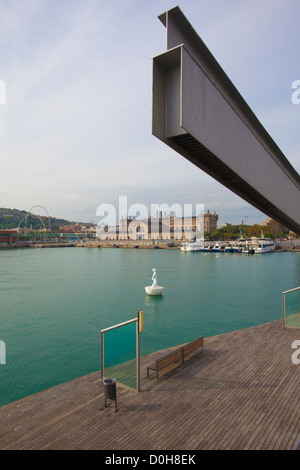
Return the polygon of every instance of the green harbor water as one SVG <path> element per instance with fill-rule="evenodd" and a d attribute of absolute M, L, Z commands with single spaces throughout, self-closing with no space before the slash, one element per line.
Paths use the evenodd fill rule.
<path fill-rule="evenodd" d="M 282 318 L 282 292 L 300 286 L 300 254 L 287 252 L 256 255 L 213 253 L 184 253 L 179 250 L 79 248 L 46 248 L 37 249 L 0 250 L 0 340 L 5 346 L 6 357 L 5 364 L 0 364 L 0 406 L 56 385 L 90 373 L 100 369 L 100 330 L 136 317 L 138 310 L 144 310 L 144 330 L 141 336 L 141 355 L 189 341 L 201 335 L 207 337 L 275 320 Z M 106 346 L 106 365 L 112 365 L 131 358 L 134 347 L 134 330 L 121 337 L 117 335 Z M 159 285 L 165 286 L 164 295 L 159 297 L 146 296 L 144 286 L 151 285 L 152 267 L 157 269 Z"/>

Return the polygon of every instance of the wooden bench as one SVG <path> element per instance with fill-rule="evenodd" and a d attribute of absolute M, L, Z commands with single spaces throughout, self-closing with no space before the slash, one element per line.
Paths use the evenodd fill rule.
<path fill-rule="evenodd" d="M 203 336 L 196 339 L 175 350 L 172 352 L 165 355 L 158 359 L 152 364 L 147 367 L 147 377 L 149 377 L 149 371 L 152 370 L 156 372 L 156 377 L 158 380 L 160 371 L 168 372 L 177 367 L 181 365 L 188 359 L 195 355 L 197 353 L 203 350 Z"/>
<path fill-rule="evenodd" d="M 193 356 L 197 353 L 203 350 L 203 338 L 202 336 L 188 343 L 183 346 L 184 352 L 184 358 L 185 360 L 188 359 Z"/>

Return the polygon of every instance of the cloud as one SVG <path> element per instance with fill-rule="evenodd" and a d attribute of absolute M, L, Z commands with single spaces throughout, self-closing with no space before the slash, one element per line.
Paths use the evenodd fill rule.
<path fill-rule="evenodd" d="M 151 115 L 152 57 L 165 51 L 165 29 L 156 16 L 174 6 L 172 1 L 102 0 L 65 0 L 61 2 L 46 0 L 23 0 L 0 4 L 0 34 L 2 58 L 0 77 L 6 83 L 7 105 L 0 105 L 0 166 L 2 178 L 0 192 L 1 206 L 27 209 L 36 204 L 44 205 L 53 216 L 82 220 L 94 217 L 98 204 L 117 200 L 119 195 L 126 192 L 131 200 L 149 204 L 154 201 L 186 202 L 199 200 L 211 209 L 229 214 L 231 205 L 233 218 L 237 217 L 235 208 L 243 207 L 244 202 L 151 135 Z M 290 86 L 296 72 L 295 58 L 285 53 L 298 33 L 295 17 L 299 7 L 293 0 L 259 1 L 213 0 L 209 2 L 186 0 L 180 7 L 247 100 L 272 136 L 287 153 L 295 167 L 299 168 L 300 156 L 297 135 L 299 108 L 290 104 Z"/>

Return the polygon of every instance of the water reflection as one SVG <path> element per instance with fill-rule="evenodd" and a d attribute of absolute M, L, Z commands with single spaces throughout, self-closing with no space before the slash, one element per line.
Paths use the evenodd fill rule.
<path fill-rule="evenodd" d="M 145 301 L 145 307 L 149 308 L 152 313 L 156 313 L 158 312 L 161 305 L 164 300 L 164 299 L 163 295 L 155 296 L 146 295 L 145 298 L 144 303 Z"/>

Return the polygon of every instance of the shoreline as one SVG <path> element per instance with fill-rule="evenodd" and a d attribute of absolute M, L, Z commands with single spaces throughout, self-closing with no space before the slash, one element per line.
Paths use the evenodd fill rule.
<path fill-rule="evenodd" d="M 108 248 L 145 249 L 163 249 L 180 250 L 182 242 L 167 241 L 125 240 L 101 241 L 90 241 L 75 243 L 54 243 L 56 242 L 38 243 L 25 245 L 20 243 L 4 246 L 0 246 L 0 250 L 28 249 L 29 248 L 65 248 L 69 247 L 86 248 Z M 275 252 L 300 252 L 300 242 L 298 246 L 290 245 L 277 245 Z"/>

